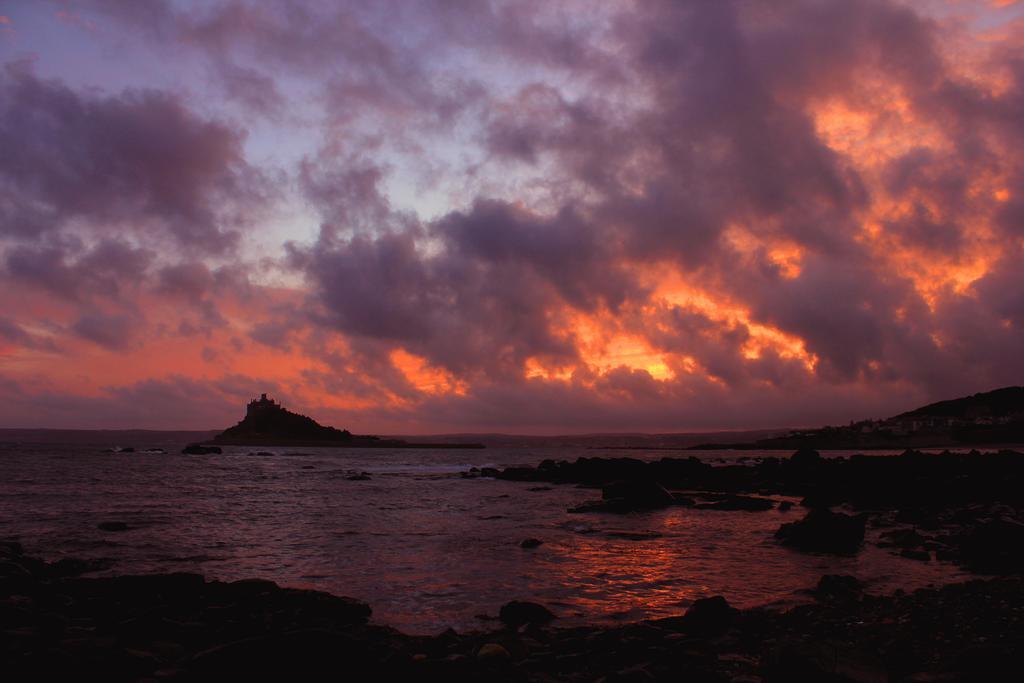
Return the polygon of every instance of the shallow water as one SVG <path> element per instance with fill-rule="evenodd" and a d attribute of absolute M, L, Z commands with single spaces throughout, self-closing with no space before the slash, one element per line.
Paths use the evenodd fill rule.
<path fill-rule="evenodd" d="M 290 586 L 315 588 L 366 600 L 374 609 L 374 620 L 414 633 L 434 633 L 449 627 L 462 631 L 488 626 L 477 615 L 495 615 L 500 605 L 515 598 L 548 604 L 564 623 L 629 620 L 678 614 L 694 599 L 720 593 L 739 606 L 794 601 L 824 573 L 850 573 L 869 581 L 871 590 L 884 591 L 956 580 L 963 575 L 950 564 L 909 560 L 868 544 L 855 558 L 804 555 L 778 546 L 771 537 L 781 523 L 801 518 L 803 511 L 727 512 L 679 508 L 635 515 L 569 514 L 565 509 L 601 495 L 593 489 L 460 477 L 470 467 L 535 464 L 546 458 L 696 456 L 715 462 L 770 454 L 755 452 L 590 451 L 581 449 L 396 450 L 303 449 L 303 455 L 284 455 L 294 449 L 272 449 L 274 456 L 247 455 L 248 448 L 227 448 L 224 455 L 180 456 L 181 443 L 152 443 L 135 447 L 163 446 L 168 454 L 102 453 L 109 444 L 63 446 L 51 444 L 0 444 L 0 538 L 20 538 L 29 551 L 53 560 L 63 556 L 110 559 L 113 573 L 191 571 L 226 580 L 257 576 Z M 102 521 L 126 521 L 129 532 L 103 532 L 96 527 Z M 530 536 L 545 541 L 538 549 L 522 550 L 518 544 Z M 369 481 L 350 481 L 349 474 L 366 471 Z"/>

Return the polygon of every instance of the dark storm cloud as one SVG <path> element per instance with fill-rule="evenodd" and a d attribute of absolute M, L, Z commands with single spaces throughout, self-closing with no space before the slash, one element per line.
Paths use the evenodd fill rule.
<path fill-rule="evenodd" d="M 9 249 L 4 256 L 0 273 L 7 276 L 12 283 L 42 289 L 64 299 L 75 301 L 86 301 L 94 297 L 115 300 L 123 298 L 124 294 L 133 291 L 143 279 L 154 257 L 153 252 L 113 239 L 103 239 L 90 248 L 71 240 L 58 245 L 18 246 Z"/>
<path fill-rule="evenodd" d="M 867 100 L 871 93 L 859 93 L 859 78 L 873 72 L 906 89 L 911 106 L 957 134 L 975 124 L 1007 127 L 1015 95 L 992 103 L 950 73 L 939 53 L 938 25 L 906 7 L 888 2 L 841 3 L 645 3 L 641 11 L 620 15 L 614 26 L 624 64 L 652 100 L 627 121 L 601 92 L 574 99 L 538 83 L 494 104 L 483 139 L 496 158 L 529 164 L 552 158 L 571 179 L 593 191 L 581 209 L 567 203 L 554 217 L 523 226 L 504 205 L 478 201 L 469 213 L 453 213 L 416 236 L 410 233 L 321 245 L 308 254 L 309 273 L 334 324 L 345 331 L 414 346 L 430 360 L 448 368 L 489 367 L 485 347 L 498 351 L 508 341 L 518 363 L 536 352 L 555 351 L 551 310 L 559 305 L 586 312 L 615 307 L 640 293 L 628 274 L 645 263 L 672 263 L 748 304 L 755 319 L 798 337 L 819 360 L 819 379 L 838 384 L 900 376 L 922 377 L 925 363 L 949 362 L 930 334 L 942 321 L 930 315 L 912 281 L 904 273 L 884 271 L 860 238 L 858 213 L 869 209 L 872 192 L 846 158 L 827 147 L 807 110 L 812 101 L 840 93 Z M 922 208 L 884 226 L 889 234 L 915 249 L 954 252 L 964 244 L 971 174 L 998 165 L 978 135 L 963 136 L 947 158 L 918 149 L 892 162 L 886 175 L 889 192 L 918 194 L 941 203 L 945 216 L 936 218 Z M 805 368 L 770 351 L 753 360 L 739 353 L 747 331 L 684 315 L 663 319 L 670 332 L 648 336 L 657 348 L 686 349 L 715 376 L 738 388 L 756 379 L 789 385 Z M 729 245 L 725 231 L 739 223 L 763 238 L 789 239 L 804 250 L 805 265 L 796 277 L 784 277 L 767 260 L 753 270 Z M 588 49 L 551 48 L 584 71 Z M 380 206 L 364 197 L 341 194 L 347 207 Z M 497 294 L 487 285 L 498 280 L 515 283 L 516 291 Z M 320 197 L 330 197 L 330 184 L 319 185 Z M 416 246 L 426 238 L 434 239 L 429 249 Z M 614 377 L 630 386 L 630 374 Z M 438 340 L 455 330 L 444 346 Z"/>
<path fill-rule="evenodd" d="M 1024 164 L 1014 151 L 1024 142 L 1024 41 L 1008 39 L 967 59 L 953 49 L 968 27 L 929 18 L 915 4 L 885 0 L 651 1 L 616 4 L 469 1 L 136 3 L 93 0 L 70 4 L 133 29 L 146 40 L 196 56 L 222 96 L 241 104 L 242 120 L 281 121 L 316 108 L 319 152 L 306 155 L 293 170 L 294 187 L 322 223 L 316 241 L 289 244 L 286 264 L 310 286 L 302 303 L 254 308 L 259 295 L 237 263 L 215 267 L 201 256 L 214 252 L 229 262 L 241 219 L 263 192 L 260 173 L 244 162 L 240 130 L 197 116 L 175 95 L 145 91 L 105 94 L 75 91 L 15 64 L 0 81 L 0 144 L 10 153 L 0 164 L 0 233 L 11 242 L 1 257 L 5 281 L 42 289 L 80 304 L 70 330 L 106 348 L 130 348 L 136 318 L 126 293 L 139 290 L 188 305 L 190 317 L 168 324 L 184 335 L 206 335 L 227 323 L 217 301 L 229 295 L 248 304 L 244 333 L 261 346 L 316 359 L 299 377 L 309 390 L 372 404 L 361 418 L 468 426 L 559 429 L 806 424 L 838 415 L 874 417 L 919 401 L 1023 380 L 1024 278 L 1021 274 Z M 434 165 L 457 178 L 442 188 L 455 198 L 430 220 L 410 211 L 409 169 Z M 395 359 L 400 347 L 461 383 L 459 392 L 421 390 Z M 599 360 L 601 341 L 585 337 L 633 336 L 643 350 Z M 124 396 L 155 401 L 189 388 L 176 381 L 133 386 Z M 176 265 L 150 253 L 152 235 L 194 250 Z M 661 272 L 684 291 L 675 299 L 659 289 Z M 4 334 L 16 344 L 29 329 L 18 319 Z M 711 303 L 677 305 L 691 290 L 706 294 Z M 659 353 L 675 375 L 655 380 Z M 535 360 L 558 374 L 526 377 Z"/>
<path fill-rule="evenodd" d="M 556 310 L 566 304 L 583 311 L 614 309 L 642 292 L 628 273 L 615 263 L 615 243 L 603 238 L 601 231 L 568 206 L 553 217 L 541 217 L 503 202 L 481 201 L 466 212 L 452 213 L 432 226 L 371 236 L 362 234 L 342 242 L 326 238 L 309 249 L 296 249 L 293 261 L 304 269 L 318 293 L 328 321 L 347 333 L 388 341 L 427 358 L 432 363 L 459 372 L 517 372 L 528 357 L 537 356 L 561 363 L 578 360 L 573 338 L 557 330 Z"/>
<path fill-rule="evenodd" d="M 130 316 L 121 314 L 109 314 L 101 312 L 91 312 L 83 315 L 71 325 L 71 329 L 76 335 L 101 347 L 108 350 L 121 351 L 129 348 L 134 342 L 140 324 L 139 320 Z"/>
<path fill-rule="evenodd" d="M 112 96 L 76 92 L 57 81 L 37 78 L 27 62 L 8 64 L 0 75 L 0 146 L 5 152 L 0 171 L 0 234 L 23 241 L 34 241 L 67 228 L 71 223 L 85 223 L 97 232 L 142 233 L 189 250 L 222 253 L 236 241 L 238 222 L 260 200 L 262 185 L 260 174 L 244 162 L 241 148 L 243 136 L 232 128 L 196 117 L 177 97 L 157 91 L 128 91 Z"/>

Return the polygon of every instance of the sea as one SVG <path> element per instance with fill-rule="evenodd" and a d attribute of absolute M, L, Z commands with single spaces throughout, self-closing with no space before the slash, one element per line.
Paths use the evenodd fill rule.
<path fill-rule="evenodd" d="M 733 606 L 789 606 L 809 599 L 807 592 L 825 574 L 852 574 L 867 582 L 869 592 L 885 593 L 962 580 L 966 575 L 950 563 L 908 559 L 868 542 L 856 557 L 836 557 L 801 553 L 780 546 L 772 536 L 781 523 L 799 519 L 806 511 L 730 512 L 681 508 L 625 515 L 568 513 L 566 509 L 600 497 L 599 489 L 463 477 L 472 468 L 535 465 L 545 459 L 624 456 L 649 459 L 695 456 L 716 465 L 789 455 L 778 451 L 597 451 L 584 448 L 391 449 L 265 448 L 226 447 L 220 455 L 182 455 L 183 443 L 153 437 L 151 443 L 133 442 L 134 452 L 109 452 L 113 443 L 0 443 L 0 539 L 18 539 L 29 553 L 52 561 L 68 557 L 104 561 L 103 574 L 195 572 L 220 581 L 259 577 L 290 587 L 317 589 L 362 600 L 372 605 L 373 621 L 416 634 L 490 629 L 501 605 L 512 600 L 539 601 L 550 608 L 564 625 L 626 622 L 681 614 L 695 599 L 722 594 Z M 99 524 L 123 521 L 127 531 L 103 531 Z M 524 550 L 520 543 L 529 537 L 543 541 L 539 547 Z M 869 527 L 869 541 L 883 530 Z M 851 454 L 831 450 L 826 458 Z"/>

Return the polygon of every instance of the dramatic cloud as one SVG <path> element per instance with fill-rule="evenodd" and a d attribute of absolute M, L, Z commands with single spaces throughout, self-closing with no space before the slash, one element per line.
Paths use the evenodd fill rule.
<path fill-rule="evenodd" d="M 57 81 L 38 79 L 28 62 L 8 63 L 0 80 L 0 142 L 5 158 L 0 170 L 0 234 L 20 241 L 40 240 L 79 221 L 99 231 L 118 229 L 195 250 L 222 252 L 235 241 L 238 228 L 250 205 L 259 199 L 260 175 L 243 160 L 241 145 L 244 135 L 223 125 L 198 119 L 175 96 L 155 91 L 127 91 L 115 97 L 79 94 Z"/>
<path fill-rule="evenodd" d="M 9 386 L 46 386 L 22 402 L 58 404 L 62 391 L 88 415 L 92 395 L 98 424 L 124 396 L 150 407 L 187 392 L 203 397 L 209 416 L 228 414 L 243 391 L 285 390 L 290 404 L 358 431 L 541 430 L 675 430 L 808 424 L 884 415 L 922 402 L 1024 381 L 1024 252 L 1024 19 L 1020 4 L 912 3 L 895 0 L 564 2 L 282 2 L 134 3 L 83 0 L 40 3 L 11 13 L 10 24 L 77 46 L 83 65 L 54 47 L 51 54 L 15 54 L 0 80 L 0 211 L 1 357 L 19 361 L 0 373 Z M 218 427 L 199 413 L 181 426 Z M 70 422 L 56 407 L 52 424 Z M 137 63 L 130 75 L 115 60 Z"/>

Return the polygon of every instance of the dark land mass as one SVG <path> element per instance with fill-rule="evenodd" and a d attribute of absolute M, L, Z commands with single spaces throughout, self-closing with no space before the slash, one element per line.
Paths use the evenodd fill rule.
<path fill-rule="evenodd" d="M 963 446 L 1008 446 L 1024 444 L 1024 387 L 1007 387 L 966 397 L 930 404 L 886 419 L 861 421 L 842 426 L 830 426 L 809 430 L 792 430 L 785 434 L 750 441 L 736 440 L 730 442 L 710 441 L 694 445 L 693 449 L 721 449 L 742 450 L 815 448 L 820 449 L 853 449 L 940 448 Z"/>
<path fill-rule="evenodd" d="M 217 445 L 270 446 L 376 448 L 483 448 L 483 444 L 462 442 L 458 443 L 412 443 L 397 439 L 389 439 L 368 435 L 354 435 L 347 430 L 321 425 L 310 417 L 289 411 L 264 395 L 248 404 L 245 418 L 234 426 L 227 429 L 213 438 L 210 443 Z"/>
<path fill-rule="evenodd" d="M 502 607 L 490 631 L 460 634 L 450 630 L 436 636 L 410 636 L 388 627 L 369 623 L 370 605 L 316 591 L 282 588 L 267 580 L 209 581 L 197 573 L 83 578 L 90 565 L 67 559 L 50 564 L 25 555 L 18 543 L 0 543 L 0 667 L 6 680 L 201 681 L 314 681 L 579 682 L 691 681 L 731 683 L 822 681 L 837 682 L 1014 681 L 1024 643 L 1024 579 L 1010 576 L 886 596 L 868 595 L 853 576 L 826 576 L 810 591 L 815 601 L 784 612 L 763 608 L 736 610 L 722 596 L 698 600 L 678 616 L 617 626 L 558 627 L 557 616 L 538 604 L 513 601 Z"/>

